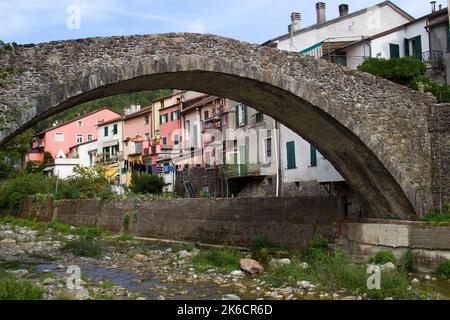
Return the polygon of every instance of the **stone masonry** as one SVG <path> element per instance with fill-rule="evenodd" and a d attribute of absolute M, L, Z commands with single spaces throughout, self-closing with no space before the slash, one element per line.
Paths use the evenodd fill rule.
<path fill-rule="evenodd" d="M 0 65 L 10 66 L 19 71 L 10 87 L 0 90 L 0 101 L 6 102 L 10 108 L 27 105 L 32 108 L 23 113 L 22 125 L 0 133 L 0 144 L 41 120 L 81 103 L 108 96 L 133 91 L 173 88 L 198 91 L 225 97 L 244 103 L 271 116 L 293 130 L 314 145 L 336 167 L 369 210 L 368 216 L 379 217 L 413 218 L 426 212 L 433 206 L 432 179 L 433 158 L 428 119 L 430 110 L 435 104 L 434 98 L 370 75 L 352 70 L 304 55 L 300 55 L 211 35 L 189 34 L 166 34 L 83 39 L 17 46 L 11 51 L 0 54 Z"/>

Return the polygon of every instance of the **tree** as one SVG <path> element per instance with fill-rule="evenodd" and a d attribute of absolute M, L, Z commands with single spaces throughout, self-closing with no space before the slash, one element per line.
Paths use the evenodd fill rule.
<path fill-rule="evenodd" d="M 9 177 L 14 171 L 14 167 L 24 156 L 27 152 L 33 135 L 33 130 L 28 130 L 23 133 L 17 136 L 9 142 L 0 148 L 0 180 Z"/>
<path fill-rule="evenodd" d="M 412 80 L 425 74 L 426 70 L 426 64 L 423 62 L 413 57 L 404 57 L 396 59 L 372 58 L 366 59 L 358 68 L 359 71 L 367 72 L 371 74 L 397 83 L 403 85 L 408 85 Z"/>
<path fill-rule="evenodd" d="M 60 183 L 56 197 L 59 199 L 88 199 L 105 198 L 109 197 L 112 193 L 110 184 L 105 174 L 105 170 L 101 167 L 86 167 L 76 166 L 74 169 L 74 175 L 68 179 L 60 182 Z"/>

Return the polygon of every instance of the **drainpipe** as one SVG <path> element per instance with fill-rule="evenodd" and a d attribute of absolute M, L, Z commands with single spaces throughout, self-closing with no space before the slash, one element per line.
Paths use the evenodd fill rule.
<path fill-rule="evenodd" d="M 276 120 L 273 120 L 274 132 L 274 147 L 275 153 L 276 153 L 274 158 L 276 159 L 276 197 L 278 198 L 280 194 L 280 190 L 279 192 L 280 186 L 280 164 L 279 151 L 278 147 L 279 145 L 278 140 L 279 134 L 277 129 L 278 125 Z"/>

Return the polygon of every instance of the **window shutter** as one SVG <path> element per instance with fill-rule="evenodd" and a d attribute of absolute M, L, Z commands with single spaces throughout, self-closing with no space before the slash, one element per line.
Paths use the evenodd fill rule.
<path fill-rule="evenodd" d="M 289 142 L 288 141 L 286 145 L 287 151 L 287 167 L 288 169 L 292 169 L 296 168 L 295 148 L 295 142 L 293 141 Z"/>
<path fill-rule="evenodd" d="M 409 39 L 406 39 L 405 37 L 404 42 L 405 52 L 405 56 L 410 56 L 409 43 Z"/>
<path fill-rule="evenodd" d="M 237 105 L 235 109 L 236 126 L 237 129 L 239 126 L 239 113 L 240 105 Z"/>
<path fill-rule="evenodd" d="M 243 115 L 244 119 L 243 120 L 244 124 L 245 124 L 249 123 L 246 121 L 248 121 L 247 116 L 247 106 L 244 106 L 243 109 Z"/>
<path fill-rule="evenodd" d="M 390 58 L 393 59 L 400 58 L 400 52 L 399 45 L 395 44 L 389 44 L 390 52 Z"/>
<path fill-rule="evenodd" d="M 159 116 L 160 120 L 160 124 L 164 123 L 162 121 L 162 115 Z"/>
<path fill-rule="evenodd" d="M 418 60 L 422 60 L 422 49 L 421 36 L 419 35 L 413 39 L 413 56 L 417 58 Z"/>
<path fill-rule="evenodd" d="M 313 167 L 317 167 L 317 151 L 315 147 L 311 145 L 310 146 L 310 166 Z"/>
<path fill-rule="evenodd" d="M 171 121 L 175 120 L 174 119 L 174 114 L 175 113 L 171 112 Z"/>

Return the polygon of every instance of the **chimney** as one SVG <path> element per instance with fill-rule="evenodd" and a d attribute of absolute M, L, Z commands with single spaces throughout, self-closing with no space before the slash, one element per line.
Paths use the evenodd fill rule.
<path fill-rule="evenodd" d="M 326 22 L 326 4 L 323 2 L 318 2 L 317 4 L 316 2 L 317 20 L 317 24 L 320 24 Z"/>
<path fill-rule="evenodd" d="M 347 4 L 343 4 L 339 5 L 339 13 L 340 17 L 347 16 L 349 12 L 349 5 Z"/>
<path fill-rule="evenodd" d="M 301 20 L 301 14 L 297 12 L 293 12 L 291 15 L 291 27 L 290 31 L 295 32 L 299 30 L 300 30 L 301 26 L 300 24 Z"/>
<path fill-rule="evenodd" d="M 430 2 L 431 6 L 432 12 L 436 12 L 436 1 L 432 1 Z"/>
<path fill-rule="evenodd" d="M 439 4 L 439 11 L 442 10 L 442 4 Z"/>

